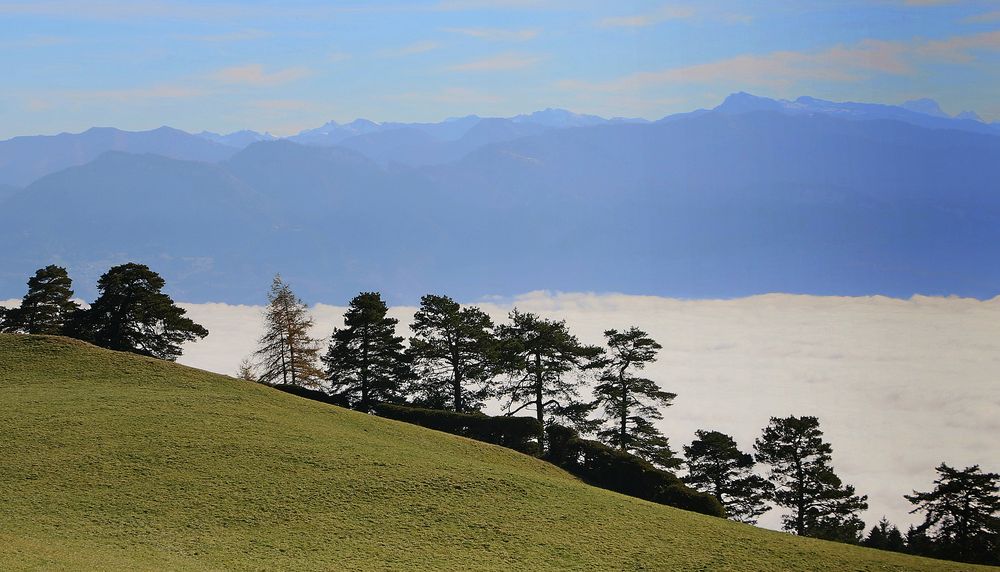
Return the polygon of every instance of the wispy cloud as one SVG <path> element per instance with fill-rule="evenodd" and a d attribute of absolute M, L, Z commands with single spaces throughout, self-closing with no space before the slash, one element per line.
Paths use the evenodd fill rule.
<path fill-rule="evenodd" d="M 916 52 L 923 56 L 952 62 L 967 63 L 974 61 L 976 52 L 983 51 L 1000 51 L 1000 30 L 975 34 L 953 37 L 942 40 L 929 41 L 916 47 Z"/>
<path fill-rule="evenodd" d="M 248 64 L 244 65 L 229 67 L 218 70 L 209 75 L 209 79 L 221 84 L 228 85 L 275 86 L 295 81 L 310 75 L 310 71 L 306 68 L 301 66 L 291 67 L 267 72 L 261 64 Z"/>
<path fill-rule="evenodd" d="M 82 90 L 71 90 L 53 93 L 53 95 L 72 100 L 111 100 L 123 102 L 130 102 L 157 99 L 185 99 L 201 97 L 207 95 L 208 91 L 202 88 L 193 86 L 176 84 L 158 84 L 156 85 L 117 89 Z"/>
<path fill-rule="evenodd" d="M 496 94 L 476 89 L 464 87 L 449 87 L 437 91 L 421 92 L 407 92 L 383 96 L 382 99 L 389 101 L 399 101 L 429 103 L 456 104 L 493 104 L 502 102 L 504 98 Z"/>
<path fill-rule="evenodd" d="M 255 29 L 246 29 L 216 34 L 196 35 L 186 35 L 181 37 L 182 39 L 205 42 L 231 42 L 248 41 L 268 38 L 273 37 L 273 33 L 265 30 Z"/>
<path fill-rule="evenodd" d="M 446 28 L 445 31 L 470 37 L 491 41 L 526 41 L 536 38 L 540 33 L 540 29 L 514 29 L 492 28 Z"/>
<path fill-rule="evenodd" d="M 337 51 L 331 53 L 327 55 L 327 61 L 333 63 L 346 61 L 352 58 L 351 54 L 345 52 Z"/>
<path fill-rule="evenodd" d="M 977 61 L 978 52 L 1000 52 L 1000 30 L 936 40 L 907 42 L 866 39 L 851 45 L 838 45 L 814 52 L 778 51 L 765 54 L 745 54 L 705 63 L 634 73 L 604 82 L 585 82 L 573 80 L 562 80 L 556 84 L 566 90 L 586 89 L 607 92 L 622 92 L 633 91 L 661 84 L 714 84 L 725 83 L 732 86 L 762 86 L 782 88 L 804 81 L 858 82 L 880 75 L 901 76 L 916 75 L 922 66 L 930 62 L 970 63 Z"/>
<path fill-rule="evenodd" d="M 599 21 L 599 25 L 603 27 L 643 27 L 655 25 L 666 21 L 691 18 L 696 14 L 695 9 L 689 6 L 670 4 L 666 4 L 651 12 L 634 15 L 607 17 Z"/>
<path fill-rule="evenodd" d="M 461 72 L 476 72 L 505 71 L 532 67 L 542 60 L 541 56 L 511 53 L 507 53 L 451 66 L 447 68 L 448 71 Z"/>
<path fill-rule="evenodd" d="M 659 84 L 707 84 L 725 81 L 733 84 L 753 86 L 786 86 L 801 80 L 856 81 L 873 72 L 896 74 L 908 74 L 912 69 L 902 56 L 904 50 L 897 44 L 873 40 L 866 40 L 852 47 L 837 46 L 815 53 L 782 51 L 759 55 L 751 54 L 741 55 L 712 62 L 630 74 L 609 82 L 595 83 L 564 81 L 558 85 L 566 89 L 590 89 L 600 91 L 633 91 Z"/>
<path fill-rule="evenodd" d="M 968 17 L 962 20 L 965 23 L 973 24 L 986 23 L 991 23 L 1000 21 L 1000 10 L 993 11 L 982 13 Z"/>
<path fill-rule="evenodd" d="M 428 40 L 426 41 L 420 41 L 396 48 L 389 48 L 378 51 L 376 55 L 380 57 L 402 57 L 424 53 L 439 49 L 442 46 L 437 42 Z"/>

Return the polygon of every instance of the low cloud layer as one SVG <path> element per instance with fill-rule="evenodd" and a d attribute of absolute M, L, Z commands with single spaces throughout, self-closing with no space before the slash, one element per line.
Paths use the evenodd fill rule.
<path fill-rule="evenodd" d="M 917 297 L 907 300 L 873 297 L 856 298 L 770 295 L 731 300 L 681 300 L 644 296 L 530 293 L 512 300 L 498 300 L 477 304 L 500 321 L 512 307 L 566 320 L 572 331 L 585 342 L 601 343 L 603 329 L 637 326 L 646 330 L 664 346 L 658 362 L 648 370 L 649 376 L 678 396 L 660 424 L 676 449 L 690 442 L 696 429 L 713 429 L 732 434 L 746 451 L 772 416 L 816 415 L 834 449 L 833 464 L 842 478 L 870 497 L 871 509 L 863 516 L 870 526 L 883 515 L 902 526 L 915 521 L 902 494 L 931 488 L 935 466 L 943 461 L 955 466 L 981 464 L 985 470 L 999 471 L 1000 447 L 995 437 L 1000 431 L 1000 300 Z M 212 331 L 206 340 L 186 346 L 181 363 L 231 375 L 242 358 L 252 352 L 261 327 L 261 307 L 218 304 L 183 304 L 191 317 Z M 344 308 L 319 304 L 311 310 L 316 322 L 315 336 L 325 338 L 341 322 Z M 415 307 L 392 308 L 405 336 Z M 762 525 L 778 527 L 780 510 L 765 514 Z"/>

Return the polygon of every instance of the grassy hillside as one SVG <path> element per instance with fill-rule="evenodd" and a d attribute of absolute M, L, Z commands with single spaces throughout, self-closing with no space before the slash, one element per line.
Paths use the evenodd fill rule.
<path fill-rule="evenodd" d="M 64 338 L 0 335 L 0 569 L 401 569 L 856 570 L 955 570 L 972 568 L 794 537 L 656 505 L 587 486 L 553 466 L 505 449 L 310 401 L 261 386 L 159 361 L 103 350 Z"/>

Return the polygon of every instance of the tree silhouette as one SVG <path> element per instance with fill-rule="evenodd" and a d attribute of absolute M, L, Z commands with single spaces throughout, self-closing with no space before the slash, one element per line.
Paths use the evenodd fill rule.
<path fill-rule="evenodd" d="M 914 492 L 903 497 L 916 506 L 910 513 L 924 513 L 924 522 L 914 530 L 914 536 L 922 536 L 931 542 L 915 547 L 923 550 L 919 553 L 961 561 L 988 564 L 1000 564 L 1000 495 L 998 491 L 999 474 L 985 473 L 976 465 L 959 470 L 942 463 L 936 469 L 938 477 L 934 482 L 934 490 L 927 492 Z"/>
<path fill-rule="evenodd" d="M 856 514 L 867 508 L 867 496 L 857 496 L 853 486 L 843 484 L 830 465 L 832 447 L 823 441 L 818 419 L 811 416 L 797 417 L 792 416 L 785 418 L 772 418 L 755 445 L 757 460 L 770 464 L 770 479 L 775 486 L 774 500 L 779 505 L 793 510 L 782 519 L 784 528 L 802 536 L 809 536 L 845 542 L 858 542 L 864 524 Z"/>
<path fill-rule="evenodd" d="M 17 332 L 32 334 L 63 334 L 64 327 L 70 316 L 79 309 L 79 305 L 72 300 L 73 293 L 71 280 L 65 268 L 54 265 L 50 265 L 37 271 L 27 282 L 28 290 L 19 307 L 6 310 L 4 319 L 0 325 L 0 331 Z"/>
<path fill-rule="evenodd" d="M 770 508 L 767 502 L 773 498 L 774 486 L 764 478 L 752 473 L 755 463 L 752 455 L 739 450 L 733 437 L 717 431 L 698 430 L 694 441 L 683 449 L 689 474 L 682 480 L 698 489 L 714 495 L 724 507 L 729 518 L 754 525 L 758 517 Z"/>
<path fill-rule="evenodd" d="M 668 467 L 678 467 L 681 462 L 669 447 L 668 441 L 652 422 L 663 418 L 659 408 L 670 406 L 676 395 L 662 390 L 653 380 L 637 376 L 634 372 L 643 370 L 646 365 L 655 361 L 657 352 L 663 347 L 636 326 L 622 332 L 612 329 L 604 332 L 609 351 L 587 365 L 587 369 L 600 369 L 598 384 L 594 389 L 595 404 L 601 408 L 602 414 L 600 421 L 603 426 L 598 432 L 599 439 L 611 446 L 637 455 L 657 465 Z"/>
<path fill-rule="evenodd" d="M 898 552 L 905 552 L 906 546 L 902 535 L 897 527 L 893 525 L 883 516 L 875 526 L 873 526 L 861 544 L 867 547 Z"/>
<path fill-rule="evenodd" d="M 180 345 L 184 342 L 206 337 L 208 331 L 185 316 L 185 310 L 176 306 L 169 296 L 161 292 L 166 282 L 157 274 L 142 264 L 128 263 L 110 268 L 98 281 L 99 296 L 88 310 L 75 311 L 66 327 L 69 334 L 110 349 L 135 353 L 172 361 L 182 354 Z"/>
<path fill-rule="evenodd" d="M 599 348 L 582 344 L 569 332 L 565 322 L 543 319 L 533 314 L 520 312 L 515 308 L 510 314 L 510 323 L 499 326 L 498 331 L 505 368 L 510 375 L 510 382 L 504 390 L 507 400 L 507 415 L 512 415 L 527 407 L 534 407 L 537 421 L 544 427 L 547 419 L 546 413 L 566 419 L 578 426 L 586 423 L 585 418 L 592 408 L 579 401 L 577 388 L 580 384 L 579 379 L 570 379 L 568 375 L 579 369 L 602 352 Z M 544 450 L 544 430 L 539 436 L 539 444 Z"/>
<path fill-rule="evenodd" d="M 313 322 L 306 306 L 277 274 L 268 293 L 268 304 L 264 312 L 265 330 L 259 341 L 259 349 L 254 353 L 255 363 L 240 374 L 250 375 L 262 383 L 280 383 L 312 387 L 320 386 L 325 376 L 317 365 L 320 343 L 309 335 Z"/>
<path fill-rule="evenodd" d="M 463 308 L 449 297 L 440 295 L 425 295 L 410 327 L 414 334 L 410 339 L 410 355 L 418 376 L 411 389 L 417 396 L 418 404 L 438 408 L 448 407 L 457 412 L 480 410 L 491 389 L 486 385 L 497 369 L 497 344 L 493 331 L 493 323 L 489 316 L 476 307 Z"/>
<path fill-rule="evenodd" d="M 402 384 L 411 379 L 412 375 L 403 350 L 403 337 L 395 335 L 396 319 L 387 317 L 387 307 L 378 292 L 364 292 L 352 299 L 345 315 L 345 328 L 335 328 L 327 354 L 323 358 L 334 393 L 345 396 L 356 409 L 369 411 L 375 403 L 385 401 L 392 402 L 401 401 Z"/>

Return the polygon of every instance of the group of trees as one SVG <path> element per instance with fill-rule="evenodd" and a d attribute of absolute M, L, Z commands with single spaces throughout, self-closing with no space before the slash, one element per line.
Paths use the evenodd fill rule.
<path fill-rule="evenodd" d="M 563 322 L 514 309 L 506 323 L 497 324 L 478 307 L 463 306 L 444 295 L 424 295 L 412 323 L 408 344 L 396 332 L 398 320 L 388 316 L 388 307 L 377 292 L 363 292 L 350 301 L 342 327 L 334 328 L 326 354 L 317 359 L 318 343 L 307 334 L 312 322 L 305 305 L 276 276 L 266 313 L 267 328 L 256 357 L 262 364 L 284 363 L 283 369 L 261 366 L 255 379 L 267 383 L 294 383 L 320 388 L 342 398 L 359 410 L 370 411 L 376 403 L 404 403 L 458 412 L 479 412 L 489 398 L 499 401 L 508 416 L 529 409 L 542 426 L 557 422 L 568 424 L 610 446 L 635 455 L 664 468 L 686 468 L 685 483 L 717 497 L 731 519 L 753 524 L 772 504 L 787 509 L 782 527 L 799 535 L 957 559 L 985 561 L 995 536 L 968 533 L 966 521 L 945 515 L 923 495 L 940 498 L 939 492 L 917 493 L 910 499 L 921 504 L 913 510 L 927 512 L 927 525 L 911 529 L 906 538 L 884 518 L 865 538 L 860 512 L 868 508 L 866 497 L 841 480 L 832 468 L 832 447 L 824 438 L 816 416 L 773 418 L 754 444 L 754 453 L 741 451 L 732 437 L 717 431 L 698 430 L 695 441 L 683 448 L 684 459 L 676 455 L 654 423 L 676 396 L 641 374 L 663 348 L 645 332 L 635 327 L 604 332 L 606 348 L 583 344 Z M 982 490 L 992 488 L 992 508 L 983 500 L 980 515 L 996 515 L 996 475 L 985 474 Z M 586 376 L 592 372 L 596 381 L 587 400 L 580 395 Z M 996 530 L 996 516 L 974 520 L 984 530 Z M 315 361 L 322 361 L 323 372 L 317 372 Z"/>
<path fill-rule="evenodd" d="M 242 375 L 266 383 L 287 383 L 322 389 L 345 399 L 355 408 L 369 412 L 376 403 L 403 403 L 461 412 L 480 412 L 487 399 L 501 399 L 509 416 L 529 408 L 543 427 L 555 419 L 600 436 L 607 444 L 642 457 L 660 466 L 671 467 L 680 463 L 652 421 L 661 417 L 657 405 L 668 406 L 675 395 L 661 390 L 654 381 L 635 375 L 654 359 L 661 346 L 638 328 L 605 331 L 608 350 L 581 343 L 564 323 L 514 309 L 508 323 L 496 324 L 482 309 L 461 305 L 444 295 L 425 295 L 412 323 L 409 343 L 396 333 L 398 321 L 388 315 L 388 308 L 378 292 L 364 292 L 352 299 L 345 314 L 343 327 L 334 327 L 326 353 L 319 357 L 317 341 L 308 335 L 313 323 L 304 303 L 294 295 L 279 276 L 275 276 L 265 312 L 265 332 L 252 359 L 253 369 L 244 369 Z M 598 370 L 600 383 L 593 388 L 594 400 L 584 401 L 579 394 L 584 371 Z M 539 444 L 544 449 L 544 433 L 540 433 Z"/>
<path fill-rule="evenodd" d="M 268 294 L 264 331 L 257 351 L 241 365 L 239 375 L 248 380 L 318 389 L 359 410 L 372 411 L 378 404 L 409 404 L 461 413 L 480 412 L 488 399 L 498 400 L 510 416 L 529 408 L 542 427 L 559 421 L 663 468 L 686 468 L 685 483 L 717 497 L 731 519 L 753 524 L 773 504 L 787 509 L 782 527 L 796 534 L 969 562 L 1000 563 L 1000 499 L 997 473 L 983 473 L 977 465 L 960 470 L 941 463 L 933 490 L 905 495 L 925 521 L 903 533 L 884 518 L 863 538 L 864 525 L 858 514 L 867 508 L 867 497 L 841 481 L 832 468 L 832 446 L 824 440 L 816 416 L 773 418 L 754 444 L 754 453 L 741 451 L 731 435 L 701 429 L 679 458 L 654 423 L 676 396 L 641 374 L 663 348 L 645 332 L 635 327 L 604 331 L 606 348 L 583 344 L 564 323 L 514 309 L 507 323 L 497 324 L 480 308 L 463 306 L 444 295 L 425 295 L 412 323 L 408 343 L 396 333 L 398 321 L 388 315 L 388 307 L 377 292 L 363 292 L 350 301 L 342 327 L 335 327 L 324 355 L 321 342 L 310 335 L 314 324 L 307 307 L 277 275 Z M 65 269 L 54 265 L 38 270 L 28 281 L 28 291 L 18 308 L 0 309 L 0 332 L 70 335 L 112 349 L 172 360 L 181 355 L 181 344 L 208 336 L 207 330 L 189 319 L 162 290 L 164 279 L 144 265 L 130 263 L 112 267 L 98 281 L 99 297 L 87 308 L 73 300 L 72 282 Z M 585 400 L 580 391 L 590 373 L 596 380 Z M 537 444 L 544 451 L 544 431 Z"/>
<path fill-rule="evenodd" d="M 171 298 L 162 292 L 165 282 L 158 274 L 141 264 L 129 263 L 113 267 L 100 277 L 97 284 L 99 296 L 89 307 L 83 307 L 73 299 L 72 281 L 65 268 L 53 265 L 40 269 L 28 281 L 28 290 L 18 308 L 0 309 L 0 331 L 33 334 L 60 334 L 84 340 L 109 349 L 131 352 L 172 361 L 181 355 L 181 343 L 207 337 L 208 331 L 185 316 L 185 310 L 176 306 Z"/>

